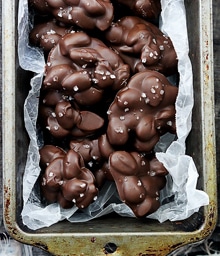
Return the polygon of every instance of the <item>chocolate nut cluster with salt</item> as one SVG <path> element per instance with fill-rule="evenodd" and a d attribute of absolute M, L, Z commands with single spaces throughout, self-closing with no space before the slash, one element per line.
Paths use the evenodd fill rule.
<path fill-rule="evenodd" d="M 39 108 L 39 122 L 41 126 L 46 128 L 50 133 L 50 134 L 56 138 L 63 138 L 69 136 L 79 137 L 83 137 L 94 134 L 98 130 L 102 128 L 104 122 L 103 118 L 93 112 L 85 110 L 80 110 L 78 106 L 73 102 L 73 98 L 60 92 L 57 90 L 48 90 L 41 93 Z"/>
<path fill-rule="evenodd" d="M 62 91 L 74 97 L 74 99 L 78 104 L 90 106 L 100 101 L 103 97 L 105 89 L 111 88 L 113 90 L 118 90 L 122 88 L 127 81 L 130 75 L 130 69 L 128 65 L 123 62 L 119 56 L 99 39 L 91 37 L 84 32 L 68 33 L 60 39 L 58 43 L 50 52 L 47 60 L 47 64 L 45 70 L 45 78 L 43 84 L 43 89 L 56 89 Z"/>
<path fill-rule="evenodd" d="M 74 33 L 76 29 L 72 26 L 67 26 L 64 24 L 54 19 L 49 18 L 48 20 L 42 23 L 39 23 L 35 25 L 31 31 L 29 36 L 31 44 L 41 48 L 47 53 L 56 45 L 61 37 L 68 33 Z"/>
<path fill-rule="evenodd" d="M 95 180 L 94 176 L 90 170 L 85 167 L 82 157 L 76 151 L 70 150 L 67 152 L 53 145 L 46 145 L 40 149 L 40 165 L 44 171 L 41 177 L 41 187 L 44 196 L 49 203 L 57 202 L 64 208 L 69 208 L 74 205 L 82 209 L 86 207 L 97 198 L 98 190 L 95 185 Z"/>
<path fill-rule="evenodd" d="M 175 102 L 178 91 L 177 87 L 171 85 L 165 77 L 160 73 L 156 71 L 142 71 L 144 72 L 139 72 L 132 77 L 126 87 L 118 92 L 108 111 L 109 119 L 107 130 L 107 134 L 109 141 L 112 145 L 125 145 L 139 152 L 150 152 L 159 140 L 160 136 L 167 132 L 174 133 L 176 132 L 175 121 Z"/>
<path fill-rule="evenodd" d="M 165 186 L 166 182 L 165 174 L 167 176 L 167 171 L 162 164 L 155 158 L 150 160 L 144 156 L 136 152 L 116 151 L 111 155 L 109 160 L 110 172 L 115 180 L 116 184 L 121 200 L 129 206 L 137 217 L 142 217 L 148 214 L 155 212 L 159 208 L 160 204 L 159 200 L 160 190 Z"/>
<path fill-rule="evenodd" d="M 51 15 L 59 21 L 69 25 L 77 25 L 84 29 L 93 29 L 97 28 L 103 31 L 109 27 L 113 19 L 113 8 L 112 3 L 108 0 L 65 0 L 29 0 L 29 4 L 42 13 L 45 14 Z"/>
<path fill-rule="evenodd" d="M 106 37 L 110 42 L 111 46 L 131 68 L 134 73 L 146 70 L 154 70 L 162 73 L 167 76 L 174 74 L 177 70 L 177 56 L 172 43 L 171 39 L 160 31 L 157 27 L 146 21 L 141 18 L 132 16 L 127 16 L 122 18 L 118 21 L 112 24 L 110 28 L 106 33 Z"/>
<path fill-rule="evenodd" d="M 46 58 L 45 72 L 40 93 L 38 117 L 38 122 L 44 145 L 40 150 L 41 181 L 40 185 L 43 196 L 47 203 L 58 202 L 62 208 L 69 208 L 75 205 L 82 210 L 94 202 L 103 186 L 107 180 L 115 183 L 121 201 L 128 205 L 136 217 L 144 217 L 157 210 L 160 205 L 160 191 L 166 184 L 167 169 L 155 158 L 154 147 L 165 133 L 176 133 L 175 118 L 175 103 L 178 92 L 178 88 L 170 83 L 166 76 L 171 75 L 177 75 L 177 58 L 175 50 L 170 38 L 162 33 L 154 21 L 158 18 L 161 10 L 160 1 L 145 0 L 141 1 L 107 0 L 79 0 L 75 1 L 67 0 L 29 0 L 29 5 L 37 15 L 44 18 L 44 22 L 38 20 L 30 33 L 30 44 L 42 48 Z"/>

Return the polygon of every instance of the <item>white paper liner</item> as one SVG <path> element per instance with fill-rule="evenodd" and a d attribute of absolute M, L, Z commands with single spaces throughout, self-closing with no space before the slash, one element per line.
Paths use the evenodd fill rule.
<path fill-rule="evenodd" d="M 202 206 L 209 204 L 209 196 L 203 191 L 196 189 L 198 177 L 198 173 L 192 158 L 185 154 L 185 141 L 191 129 L 192 110 L 194 101 L 193 96 L 193 88 L 191 63 L 188 54 L 189 50 L 185 11 L 184 0 L 161 0 L 162 10 L 160 21 L 160 29 L 171 38 L 178 56 L 178 69 L 180 76 L 179 91 L 176 103 L 176 113 L 177 139 L 173 142 L 174 136 L 168 134 L 163 136 L 156 147 L 157 152 L 156 157 L 162 162 L 169 172 L 167 179 L 167 185 L 161 192 L 160 200 L 162 205 L 157 211 L 147 217 L 163 222 L 167 220 L 180 220 L 188 218 Z M 61 208 L 57 203 L 49 205 L 45 207 L 41 202 L 39 194 L 39 189 L 36 183 L 40 173 L 39 162 L 39 148 L 42 144 L 37 136 L 37 129 L 36 124 L 39 93 L 43 76 L 45 63 L 43 53 L 40 49 L 28 46 L 28 36 L 31 26 L 29 17 L 27 0 L 19 0 L 18 27 L 18 52 L 20 65 L 23 69 L 32 71 L 36 74 L 31 81 L 31 89 L 25 102 L 24 107 L 24 118 L 27 131 L 30 137 L 30 143 L 25 171 L 23 179 L 24 188 L 23 193 L 23 198 L 24 204 L 22 212 L 22 217 L 23 223 L 33 230 L 49 226 L 62 220 L 67 219 L 71 222 L 78 222 L 87 221 L 104 215 L 112 212 L 116 212 L 122 216 L 134 216 L 130 208 L 119 200 L 115 184 L 108 181 L 100 192 L 97 200 L 86 209 L 79 212 L 76 207 L 66 210 Z M 169 203 L 164 204 L 162 203 L 169 200 Z"/>

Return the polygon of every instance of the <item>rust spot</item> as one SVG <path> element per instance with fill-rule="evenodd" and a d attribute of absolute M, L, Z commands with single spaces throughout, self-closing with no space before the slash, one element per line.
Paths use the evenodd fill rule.
<path fill-rule="evenodd" d="M 5 211 L 4 213 L 5 221 L 7 225 L 10 225 L 9 209 L 10 207 L 10 190 L 8 186 L 4 185 L 4 211 Z"/>
<path fill-rule="evenodd" d="M 213 212 L 209 214 L 209 219 L 213 219 L 214 217 L 214 212 Z"/>
<path fill-rule="evenodd" d="M 94 237 L 92 237 L 91 240 L 92 243 L 95 243 L 96 242 L 96 238 Z"/>

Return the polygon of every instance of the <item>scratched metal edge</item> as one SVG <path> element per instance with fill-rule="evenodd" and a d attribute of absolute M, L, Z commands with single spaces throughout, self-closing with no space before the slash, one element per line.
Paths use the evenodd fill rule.
<path fill-rule="evenodd" d="M 213 39 L 213 5 L 212 0 L 202 0 L 200 8 L 201 26 L 201 36 L 200 41 L 201 49 L 200 47 L 202 57 L 200 66 L 201 70 L 201 76 L 200 81 L 202 89 L 203 101 L 203 120 L 202 124 L 203 128 L 203 150 L 204 154 L 203 161 L 204 168 L 203 172 L 205 185 L 204 183 L 205 190 L 209 196 L 210 200 L 210 204 L 205 209 L 205 221 L 203 230 L 203 234 L 204 238 L 205 238 L 211 235 L 215 228 L 217 223 L 218 208 L 217 207 L 217 190 L 216 155 L 215 116 L 214 82 L 214 74 Z M 208 102 L 205 100 L 208 99 Z"/>
<path fill-rule="evenodd" d="M 204 156 L 203 160 L 204 168 L 209 171 L 205 173 L 204 182 L 204 190 L 209 194 L 210 200 L 210 204 L 205 207 L 205 222 L 199 230 L 192 232 L 174 232 L 168 233 L 164 232 L 128 233 L 121 232 L 111 233 L 93 233 L 87 234 L 75 233 L 51 234 L 53 233 L 38 234 L 28 233 L 22 230 L 18 225 L 16 221 L 16 192 L 15 139 L 15 100 L 15 87 L 16 83 L 15 78 L 15 35 L 16 31 L 15 24 L 16 11 L 15 4 L 15 0 L 12 1 L 3 1 L 2 6 L 2 17 L 3 21 L 2 36 L 3 57 L 2 61 L 3 65 L 3 115 L 2 119 L 3 127 L 3 172 L 4 194 L 4 223 L 7 230 L 12 237 L 20 242 L 36 246 L 57 255 L 92 255 L 106 255 L 103 246 L 109 241 L 120 245 L 112 255 L 137 255 L 141 256 L 150 255 L 165 255 L 185 245 L 201 241 L 209 236 L 213 231 L 215 227 L 217 219 L 216 169 L 215 150 L 214 114 L 214 101 L 212 51 L 212 18 L 210 11 L 212 8 L 212 1 L 203 0 L 200 2 L 201 28 L 201 56 L 206 56 L 201 62 L 201 83 L 204 95 L 210 99 L 210 104 L 204 104 L 203 109 L 203 134 Z M 10 22 L 6 22 L 9 16 L 14 18 Z"/>

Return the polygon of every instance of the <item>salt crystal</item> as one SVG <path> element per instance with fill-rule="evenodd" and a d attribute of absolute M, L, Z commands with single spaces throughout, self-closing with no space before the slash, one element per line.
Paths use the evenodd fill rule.
<path fill-rule="evenodd" d="M 124 129 L 123 131 L 122 127 L 117 127 L 116 129 L 115 127 L 115 132 L 118 133 L 124 134 L 122 133 L 124 133 Z"/>
<path fill-rule="evenodd" d="M 147 97 L 146 93 L 142 92 L 141 95 L 142 98 L 146 98 Z"/>
<path fill-rule="evenodd" d="M 138 179 L 137 185 L 140 186 L 142 185 L 141 181 L 139 180 Z"/>
<path fill-rule="evenodd" d="M 153 88 L 151 88 L 151 92 L 154 93 L 156 93 L 156 90 Z"/>
<path fill-rule="evenodd" d="M 80 186 L 81 188 L 85 188 L 86 186 L 85 182 L 84 184 L 83 182 Z"/>
<path fill-rule="evenodd" d="M 93 162 L 91 161 L 87 163 L 89 164 L 88 165 L 91 167 L 93 166 Z"/>
<path fill-rule="evenodd" d="M 73 88 L 74 91 L 78 91 L 79 89 L 79 88 L 76 84 Z"/>
<path fill-rule="evenodd" d="M 145 102 L 147 105 L 150 101 L 150 99 L 148 98 L 147 99 L 146 97 Z"/>

